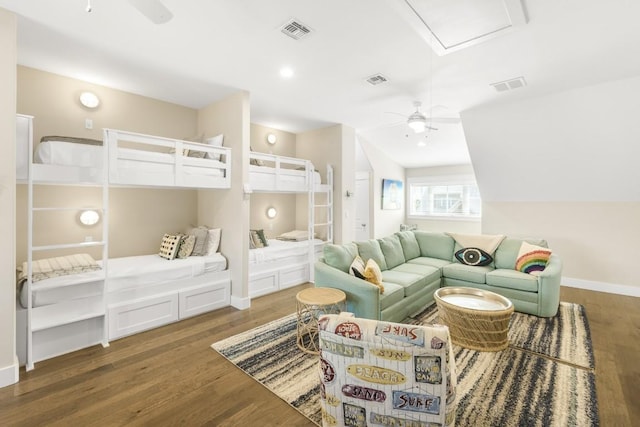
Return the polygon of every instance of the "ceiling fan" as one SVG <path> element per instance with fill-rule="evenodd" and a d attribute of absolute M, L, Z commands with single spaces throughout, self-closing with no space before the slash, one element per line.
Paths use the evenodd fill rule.
<path fill-rule="evenodd" d="M 439 130 L 431 125 L 433 123 L 459 123 L 459 119 L 455 118 L 437 118 L 425 116 L 420 110 L 422 103 L 419 101 L 414 101 L 413 103 L 415 110 L 412 114 L 408 115 L 392 112 L 390 113 L 400 115 L 406 118 L 406 124 L 416 133 L 421 133 L 427 130 Z"/>

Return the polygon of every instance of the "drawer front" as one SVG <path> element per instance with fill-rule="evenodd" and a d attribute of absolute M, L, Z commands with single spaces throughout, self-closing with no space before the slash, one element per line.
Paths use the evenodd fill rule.
<path fill-rule="evenodd" d="M 230 305 L 230 290 L 229 285 L 225 284 L 221 285 L 217 285 L 212 285 L 186 291 L 181 291 L 179 295 L 179 301 L 180 305 L 179 310 L 180 319 L 183 319 Z"/>
<path fill-rule="evenodd" d="M 130 303 L 120 304 L 116 306 L 110 306 L 108 310 L 109 320 L 109 339 L 114 339 L 129 335 L 177 321 L 179 317 L 178 293 L 171 294 L 149 298 Z"/>
<path fill-rule="evenodd" d="M 249 277 L 249 297 L 255 297 L 263 295 L 274 292 L 278 290 L 278 270 L 264 273 L 262 273 L 255 275 Z"/>
<path fill-rule="evenodd" d="M 309 265 L 307 264 L 292 267 L 280 270 L 280 281 L 279 285 L 280 289 L 283 289 L 305 283 L 309 282 Z"/>

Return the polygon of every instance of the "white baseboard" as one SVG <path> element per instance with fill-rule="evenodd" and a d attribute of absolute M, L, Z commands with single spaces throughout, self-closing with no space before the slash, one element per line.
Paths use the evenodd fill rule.
<path fill-rule="evenodd" d="M 562 277 L 561 285 L 564 286 L 577 288 L 601 292 L 623 295 L 627 296 L 640 297 L 640 287 L 626 285 L 614 284 L 603 282 L 599 282 L 567 277 Z"/>
<path fill-rule="evenodd" d="M 17 356 L 15 356 L 13 365 L 8 366 L 0 369 L 0 388 L 14 384 L 19 381 L 19 364 Z"/>
<path fill-rule="evenodd" d="M 231 305 L 235 308 L 240 310 L 244 310 L 250 308 L 251 302 L 251 298 L 244 298 L 236 297 L 232 295 L 231 298 Z"/>

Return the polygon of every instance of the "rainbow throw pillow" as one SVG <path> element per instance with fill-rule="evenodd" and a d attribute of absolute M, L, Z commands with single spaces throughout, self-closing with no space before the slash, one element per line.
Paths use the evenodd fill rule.
<path fill-rule="evenodd" d="M 523 242 L 520 248 L 516 262 L 515 270 L 530 274 L 538 274 L 545 269 L 546 266 L 552 253 L 550 249 L 530 244 L 526 242 Z"/>

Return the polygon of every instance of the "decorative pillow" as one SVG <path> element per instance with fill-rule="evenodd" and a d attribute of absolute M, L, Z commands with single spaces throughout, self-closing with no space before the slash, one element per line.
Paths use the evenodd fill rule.
<path fill-rule="evenodd" d="M 380 268 L 373 258 L 372 258 L 367 261 L 364 272 L 365 280 L 375 285 L 380 289 L 380 294 L 384 293 L 384 287 L 382 283 L 382 274 Z"/>
<path fill-rule="evenodd" d="M 261 248 L 265 247 L 264 243 L 260 237 L 258 230 L 250 230 L 250 240 L 253 242 L 254 248 Z"/>
<path fill-rule="evenodd" d="M 221 235 L 221 228 L 216 228 L 214 229 L 209 229 L 208 234 L 206 250 L 206 255 L 211 256 L 218 252 L 220 243 Z"/>
<path fill-rule="evenodd" d="M 530 274 L 538 274 L 544 270 L 552 253 L 550 249 L 530 244 L 526 242 L 522 242 L 518 255 L 515 268 L 518 271 Z"/>
<path fill-rule="evenodd" d="M 488 254 L 492 255 L 500 244 L 505 239 L 506 235 L 470 235 L 450 233 L 445 233 L 450 236 L 463 248 L 477 248 L 483 250 Z"/>
<path fill-rule="evenodd" d="M 249 248 L 252 249 L 256 249 L 256 247 L 255 243 L 253 239 L 252 233 L 250 231 L 249 238 Z"/>
<path fill-rule="evenodd" d="M 365 269 L 365 265 L 364 261 L 360 256 L 356 256 L 349 268 L 349 274 L 366 281 L 366 277 L 364 275 Z"/>
<path fill-rule="evenodd" d="M 203 142 L 204 134 L 201 134 L 201 135 L 193 137 L 188 137 L 182 139 L 185 141 L 202 143 Z M 183 148 L 183 154 L 184 156 L 197 157 L 196 155 L 192 155 L 191 151 L 190 150 L 185 148 L 184 150 Z M 169 151 L 170 155 L 171 154 L 175 153 L 175 148 L 171 148 Z"/>
<path fill-rule="evenodd" d="M 176 235 L 164 234 L 159 253 L 159 256 L 166 259 L 171 260 L 175 259 L 180 245 L 181 239 L 181 235 Z"/>
<path fill-rule="evenodd" d="M 200 227 L 195 227 L 188 230 L 187 234 L 195 236 L 195 242 L 193 250 L 191 256 L 204 256 L 206 253 L 206 249 L 208 234 L 208 228 L 203 226 L 198 226 Z"/>
<path fill-rule="evenodd" d="M 250 158 L 250 165 L 260 166 L 264 166 L 264 161 L 260 159 L 258 159 Z M 250 151 L 254 151 L 253 150 L 250 146 Z"/>
<path fill-rule="evenodd" d="M 476 266 L 485 266 L 490 264 L 493 260 L 492 256 L 487 253 L 481 249 L 477 248 L 464 248 L 454 253 L 456 258 L 460 263 L 467 265 Z"/>
<path fill-rule="evenodd" d="M 224 134 L 220 134 L 210 138 L 207 138 L 205 141 L 206 144 L 216 147 L 221 147 L 223 146 Z M 220 160 L 221 156 L 221 154 L 216 154 L 208 152 L 207 152 L 205 156 L 207 158 L 215 160 Z"/>
<path fill-rule="evenodd" d="M 180 244 L 179 249 L 177 254 L 177 258 L 183 259 L 188 257 L 192 254 L 195 243 L 196 238 L 192 235 L 182 235 Z"/>

